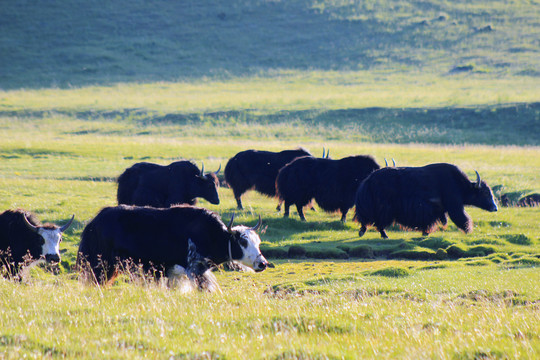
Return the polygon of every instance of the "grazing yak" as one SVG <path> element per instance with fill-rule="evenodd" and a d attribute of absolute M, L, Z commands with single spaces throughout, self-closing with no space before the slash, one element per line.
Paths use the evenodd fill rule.
<path fill-rule="evenodd" d="M 491 190 L 476 171 L 476 182 L 471 182 L 463 172 L 455 165 L 444 163 L 438 163 L 420 167 L 383 168 L 375 172 L 365 179 L 359 187 L 356 196 L 356 210 L 355 219 L 362 224 L 358 236 L 363 236 L 368 225 L 374 225 L 380 233 L 382 238 L 388 238 L 384 229 L 395 222 L 407 228 L 422 231 L 424 236 L 435 230 L 438 222 L 446 225 L 446 213 L 459 229 L 468 234 L 472 230 L 472 220 L 464 209 L 464 205 L 472 205 L 491 212 L 498 211 Z"/>
<path fill-rule="evenodd" d="M 540 206 L 540 194 L 535 193 L 523 197 L 518 200 L 517 205 L 517 206 L 522 207 L 533 207 Z"/>
<path fill-rule="evenodd" d="M 219 183 L 217 177 L 220 169 L 214 173 L 204 174 L 204 163 L 201 170 L 190 161 L 176 161 L 166 166 L 145 162 L 137 163 L 127 169 L 119 176 L 118 181 L 117 199 L 119 204 L 160 207 L 169 207 L 175 204 L 184 204 L 195 205 L 197 197 L 201 197 L 213 204 L 219 204 L 218 189 Z"/>
<path fill-rule="evenodd" d="M 60 262 L 59 244 L 62 239 L 62 233 L 67 230 L 72 223 L 74 216 L 66 224 L 61 227 L 50 223 L 42 224 L 33 213 L 20 209 L 8 210 L 0 214 L 0 267 L 4 267 L 7 275 L 15 276 L 20 268 L 25 262 L 27 256 L 35 260 L 44 257 L 47 262 Z"/>
<path fill-rule="evenodd" d="M 284 216 L 289 217 L 289 207 L 294 204 L 302 221 L 306 221 L 303 211 L 303 207 L 309 204 L 313 198 L 324 211 L 331 212 L 340 211 L 342 215 L 341 221 L 345 222 L 348 210 L 354 205 L 354 199 L 356 191 L 359 185 L 367 176 L 380 167 L 371 156 L 358 155 L 335 160 L 325 158 L 303 157 L 293 161 L 280 170 L 276 182 L 277 193 L 280 201 L 285 203 Z"/>
<path fill-rule="evenodd" d="M 234 215 L 228 225 L 224 224 L 216 213 L 205 209 L 187 205 L 176 205 L 169 208 L 159 208 L 118 205 L 120 206 L 103 208 L 98 214 L 85 228 L 82 234 L 78 253 L 77 264 L 79 269 L 96 283 L 111 283 L 127 261 L 141 266 L 145 272 L 153 271 L 156 278 L 178 274 L 194 267 L 188 260 L 189 239 L 196 247 L 198 254 L 210 264 L 217 265 L 230 261 L 237 261 L 257 271 L 263 271 L 269 264 L 259 250 L 260 239 L 256 232 L 261 224 L 261 219 L 254 228 L 241 225 L 232 227 Z"/>
<path fill-rule="evenodd" d="M 279 170 L 288 163 L 299 157 L 312 155 L 308 151 L 302 148 L 294 150 L 286 150 L 279 152 L 275 152 L 255 150 L 246 150 L 238 153 L 230 159 L 226 165 L 224 172 L 225 179 L 228 185 L 232 188 L 237 204 L 238 209 L 243 209 L 241 197 L 246 191 L 252 189 L 264 195 L 271 197 L 276 197 L 276 178 Z"/>

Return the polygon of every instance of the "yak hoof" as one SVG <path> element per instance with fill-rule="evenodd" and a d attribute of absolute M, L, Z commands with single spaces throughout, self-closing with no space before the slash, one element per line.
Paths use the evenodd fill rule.
<path fill-rule="evenodd" d="M 362 227 L 359 231 L 358 235 L 360 236 L 358 237 L 361 237 L 365 234 L 367 229 L 364 227 Z"/>
<path fill-rule="evenodd" d="M 387 233 L 383 230 L 380 231 L 381 237 L 381 238 L 388 239 L 388 237 Z"/>

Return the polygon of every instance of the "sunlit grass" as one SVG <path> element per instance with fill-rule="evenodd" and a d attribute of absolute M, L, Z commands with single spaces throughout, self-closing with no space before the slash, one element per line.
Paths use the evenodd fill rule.
<path fill-rule="evenodd" d="M 373 277 L 365 274 L 366 270 L 388 265 L 373 263 L 300 263 L 281 263 L 276 268 L 260 274 L 217 273 L 224 294 L 184 293 L 151 284 L 144 286 L 121 283 L 110 288 L 98 289 L 84 286 L 66 278 L 54 279 L 37 275 L 28 285 L 0 282 L 3 304 L 0 320 L 5 330 L 0 345 L 8 357 L 44 355 L 69 358 L 116 357 L 132 358 L 182 356 L 193 358 L 206 352 L 228 358 L 272 358 L 289 352 L 309 357 L 366 358 L 399 358 L 452 357 L 483 352 L 528 358 L 538 357 L 539 318 L 534 303 L 540 296 L 536 284 L 540 279 L 537 271 L 532 269 L 510 270 L 494 267 L 470 269 L 462 267 L 423 271 L 413 269 L 422 264 L 412 263 L 412 275 L 404 278 Z M 306 284 L 315 283 L 320 285 L 305 285 L 302 291 L 273 292 L 272 285 L 282 283 L 284 277 Z M 407 262 L 399 262 L 399 266 L 407 266 Z"/>
<path fill-rule="evenodd" d="M 490 105 L 538 101 L 539 84 L 535 77 L 490 77 L 479 75 L 451 76 L 443 77 L 433 74 L 372 73 L 368 72 L 308 72 L 287 72 L 277 76 L 236 78 L 226 81 L 212 80 L 197 82 L 131 84 L 97 87 L 84 87 L 76 89 L 52 89 L 5 91 L 0 92 L 0 111 L 14 111 L 109 111 L 123 109 L 140 109 L 165 113 L 194 113 L 249 109 L 263 113 L 290 110 L 323 109 L 340 109 L 374 107 L 398 108 L 403 107 L 432 107 Z"/>

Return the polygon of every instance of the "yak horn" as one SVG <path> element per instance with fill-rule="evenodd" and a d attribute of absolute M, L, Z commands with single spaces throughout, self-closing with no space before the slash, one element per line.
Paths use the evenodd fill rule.
<path fill-rule="evenodd" d="M 326 154 L 326 157 L 323 158 L 327 159 L 329 158 L 329 149 Z"/>
<path fill-rule="evenodd" d="M 35 232 L 37 232 L 39 229 L 40 228 L 30 223 L 27 218 L 25 214 L 24 217 L 23 215 L 25 221 L 29 228 L 30 229 Z"/>
<path fill-rule="evenodd" d="M 259 213 L 259 218 L 258 222 L 255 226 L 251 228 L 251 230 L 256 231 L 262 224 L 262 220 L 260 215 Z"/>
<path fill-rule="evenodd" d="M 221 164 L 220 164 L 218 169 L 214 174 L 217 176 L 221 169 Z"/>
<path fill-rule="evenodd" d="M 386 158 L 384 158 L 385 163 L 385 167 L 388 167 L 388 163 Z"/>
<path fill-rule="evenodd" d="M 477 180 L 475 186 L 477 188 L 481 187 L 480 186 L 481 180 L 481 178 L 478 172 L 475 170 L 477 178 Z"/>
<path fill-rule="evenodd" d="M 233 221 L 234 221 L 235 213 L 233 213 L 228 225 L 227 224 L 227 229 L 230 233 L 231 232 Z"/>
<path fill-rule="evenodd" d="M 396 163 L 394 159 L 395 158 L 392 158 L 393 166 L 394 167 L 396 167 Z"/>
<path fill-rule="evenodd" d="M 74 219 L 74 214 L 73 214 L 71 219 L 64 225 L 60 228 L 60 232 L 64 232 L 69 228 L 72 223 Z"/>
<path fill-rule="evenodd" d="M 323 146 L 323 151 L 322 158 L 325 158 L 325 149 Z"/>
<path fill-rule="evenodd" d="M 201 177 L 204 176 L 204 162 L 202 162 L 201 175 L 200 174 Z"/>

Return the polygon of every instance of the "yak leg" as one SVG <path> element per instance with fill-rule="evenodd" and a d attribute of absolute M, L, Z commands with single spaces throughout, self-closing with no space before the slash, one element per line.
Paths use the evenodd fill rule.
<path fill-rule="evenodd" d="M 296 206 L 297 210 L 298 213 L 301 220 L 302 221 L 306 221 L 303 211 L 303 207 L 297 204 Z"/>
<path fill-rule="evenodd" d="M 384 229 L 385 228 L 380 229 L 378 228 L 379 231 L 381 235 L 381 238 L 388 239 L 388 236 Z"/>
<path fill-rule="evenodd" d="M 283 200 L 279 200 L 278 204 L 276 208 L 276 209 L 279 213 L 281 211 L 281 207 L 284 201 Z"/>
<path fill-rule="evenodd" d="M 241 197 L 239 196 L 237 197 L 235 197 L 237 204 L 237 209 L 242 210 L 244 209 L 242 204 Z"/>
<path fill-rule="evenodd" d="M 341 211 L 342 213 L 341 222 L 344 223 L 346 222 L 346 218 L 348 211 L 348 209 L 343 210 L 342 208 Z"/>
<path fill-rule="evenodd" d="M 462 229 L 465 233 L 470 233 L 472 230 L 473 225 L 472 221 L 470 217 L 465 211 L 463 208 L 459 208 L 461 209 L 455 209 L 447 211 L 450 218 L 455 224 L 458 228 Z"/>
<path fill-rule="evenodd" d="M 233 189 L 234 196 L 237 203 L 237 209 L 242 210 L 244 209 L 242 203 L 241 197 L 243 193 L 244 192 L 236 191 Z"/>
<path fill-rule="evenodd" d="M 284 215 L 282 216 L 287 217 L 289 217 L 289 209 L 291 205 L 291 204 L 286 201 L 285 202 L 284 211 Z"/>
<path fill-rule="evenodd" d="M 360 237 L 361 237 L 366 233 L 367 229 L 368 228 L 364 225 L 362 225 L 360 229 L 358 234 L 359 236 Z"/>

